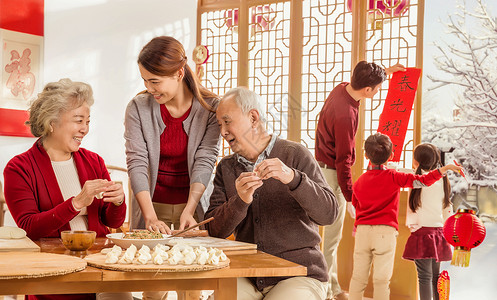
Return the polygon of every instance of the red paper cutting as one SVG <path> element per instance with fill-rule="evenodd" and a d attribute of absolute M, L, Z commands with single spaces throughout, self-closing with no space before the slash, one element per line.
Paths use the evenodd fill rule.
<path fill-rule="evenodd" d="M 395 72 L 390 80 L 389 87 L 383 110 L 379 120 L 378 132 L 388 135 L 392 141 L 394 156 L 392 161 L 400 161 L 401 154 L 415 97 L 421 72 L 421 69 L 415 68 L 408 68 L 403 72 Z"/>

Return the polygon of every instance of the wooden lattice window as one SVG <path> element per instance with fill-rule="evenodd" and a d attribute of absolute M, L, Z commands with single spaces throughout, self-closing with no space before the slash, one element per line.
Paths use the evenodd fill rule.
<path fill-rule="evenodd" d="M 329 92 L 342 81 L 349 81 L 353 67 L 360 60 L 372 61 L 386 67 L 399 62 L 408 67 L 421 67 L 422 39 L 418 25 L 423 18 L 418 12 L 424 10 L 424 2 L 419 0 L 335 1 L 306 0 L 302 1 L 218 0 L 199 0 L 198 42 L 209 49 L 211 56 L 204 66 L 203 85 L 222 96 L 230 87 L 246 86 L 260 94 L 266 105 L 269 128 L 281 137 L 300 142 L 314 152 L 315 132 L 320 111 Z M 363 140 L 376 130 L 389 83 L 385 83 L 373 100 L 368 99 L 361 103 L 360 126 L 356 141 L 357 161 L 354 176 L 358 176 L 366 164 L 362 154 Z M 418 89 L 418 97 L 409 125 L 401 161 L 401 167 L 411 167 L 412 147 L 420 141 L 419 119 L 420 89 Z M 229 146 L 223 144 L 223 155 L 229 154 Z M 363 6 L 352 9 L 352 3 Z M 368 8 L 368 3 L 373 3 L 374 7 Z"/>

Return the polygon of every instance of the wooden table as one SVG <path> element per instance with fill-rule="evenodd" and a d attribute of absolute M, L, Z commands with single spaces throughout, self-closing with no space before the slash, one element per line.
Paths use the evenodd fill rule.
<path fill-rule="evenodd" d="M 0 280 L 0 295 L 19 294 L 57 294 L 80 293 L 152 291 L 161 291 L 172 290 L 177 291 L 200 290 L 215 290 L 215 300 L 231 300 L 236 299 L 237 277 L 303 276 L 308 273 L 305 267 L 259 251 L 251 253 L 238 253 L 234 252 L 225 252 L 230 260 L 230 266 L 226 268 L 208 271 L 192 272 L 159 273 L 149 272 L 125 272 L 105 270 L 87 266 L 83 271 L 60 276 L 56 276 L 32 279 L 18 279 Z M 41 247 L 42 252 L 65 254 L 71 254 L 63 246 L 59 239 L 42 239 L 36 243 Z M 110 246 L 110 242 L 105 238 L 98 238 L 95 244 L 87 253 L 98 253 L 102 248 Z"/>

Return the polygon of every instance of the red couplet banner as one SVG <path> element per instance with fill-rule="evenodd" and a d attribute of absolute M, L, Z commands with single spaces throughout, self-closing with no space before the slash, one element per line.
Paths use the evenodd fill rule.
<path fill-rule="evenodd" d="M 400 161 L 401 154 L 415 97 L 418 85 L 419 78 L 421 74 L 421 69 L 415 68 L 408 68 L 403 72 L 395 72 L 390 80 L 389 87 L 382 114 L 380 115 L 379 124 L 377 131 L 378 132 L 388 135 L 392 141 L 394 154 L 392 161 Z"/>

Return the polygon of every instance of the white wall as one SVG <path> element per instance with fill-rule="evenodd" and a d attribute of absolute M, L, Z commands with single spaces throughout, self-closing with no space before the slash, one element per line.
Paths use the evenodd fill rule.
<path fill-rule="evenodd" d="M 197 0 L 45 0 L 45 36 L 44 83 L 55 81 L 65 77 L 78 81 L 88 82 L 93 88 L 95 103 L 92 107 L 90 131 L 84 140 L 82 146 L 101 155 L 107 164 L 126 167 L 124 150 L 123 125 L 125 108 L 131 98 L 144 88 L 136 62 L 139 51 L 151 38 L 161 35 L 170 35 L 182 42 L 190 59 L 196 42 L 196 16 Z M 3 170 L 8 160 L 29 148 L 36 139 L 9 137 L 0 137 L 0 177 L 3 182 Z"/>

